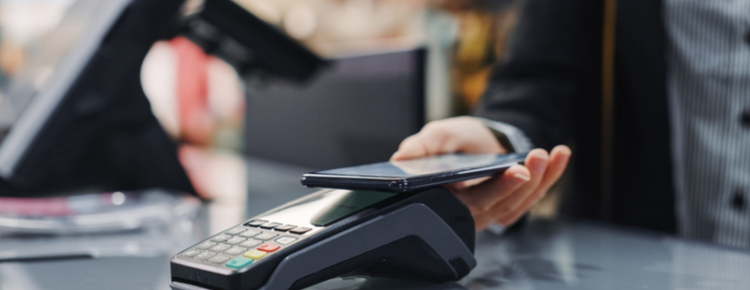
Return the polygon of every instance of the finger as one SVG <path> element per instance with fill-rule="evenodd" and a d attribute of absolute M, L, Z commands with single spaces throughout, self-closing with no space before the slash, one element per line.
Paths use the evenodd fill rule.
<path fill-rule="evenodd" d="M 488 226 L 492 222 L 496 222 L 501 213 L 504 214 L 509 211 L 510 206 L 507 206 L 507 201 L 500 200 L 492 209 L 482 211 L 475 209 L 476 210 L 471 212 L 474 213 L 475 224 L 476 230 L 481 230 Z M 517 190 L 509 194 L 509 196 L 526 196 L 526 193 Z"/>
<path fill-rule="evenodd" d="M 398 149 L 392 156 L 390 159 L 392 161 L 402 160 L 414 158 L 424 156 L 426 156 L 425 148 L 421 145 L 421 140 L 416 140 L 419 138 L 419 134 L 415 134 L 403 140 Z"/>
<path fill-rule="evenodd" d="M 515 212 L 511 207 L 511 203 L 515 200 L 519 199 L 523 200 L 530 194 L 526 191 L 519 189 L 511 193 L 506 197 L 498 201 L 491 209 L 482 211 L 476 210 L 477 213 L 474 216 L 476 229 L 480 230 L 487 226 L 490 222 L 497 221 L 500 217 L 504 217 L 510 212 Z"/>
<path fill-rule="evenodd" d="M 550 161 L 548 166 L 545 172 L 544 177 L 539 186 L 540 189 L 548 190 L 562 175 L 567 165 L 572 154 L 571 150 L 567 146 L 563 145 L 558 145 L 551 151 L 550 156 Z"/>
<path fill-rule="evenodd" d="M 499 176 L 486 181 L 485 182 L 458 192 L 457 195 L 464 203 L 481 211 L 487 211 L 495 204 L 504 197 L 510 194 L 530 180 L 530 175 L 528 169 L 520 165 L 513 165 Z"/>
<path fill-rule="evenodd" d="M 475 226 L 475 230 L 477 231 L 481 231 L 485 229 L 492 221 L 492 219 L 485 213 L 487 212 L 481 212 L 481 213 L 474 215 Z"/>
<path fill-rule="evenodd" d="M 488 210 L 479 212 L 475 217 L 475 222 L 477 229 L 482 228 L 491 222 L 496 220 L 500 217 L 504 217 L 511 212 L 515 212 L 515 210 L 527 197 L 533 193 L 535 189 L 541 181 L 548 162 L 548 156 L 546 151 L 541 149 L 536 149 L 528 153 L 525 163 L 531 175 L 530 180 L 522 186 L 511 193 L 501 198 Z"/>
<path fill-rule="evenodd" d="M 504 226 L 508 226 L 513 224 L 527 212 L 545 196 L 548 190 L 539 189 L 534 192 L 526 197 L 520 205 L 513 209 L 509 211 L 504 213 L 498 217 L 496 217 L 496 221 Z"/>
<path fill-rule="evenodd" d="M 521 184 L 528 182 L 529 177 L 529 173 L 526 167 L 519 165 L 515 165 L 508 169 L 501 175 L 476 186 L 452 192 L 469 208 L 475 221 L 475 227 L 477 231 L 484 229 L 488 224 L 498 217 L 491 213 L 487 208 L 486 203 L 479 201 L 481 195 L 488 195 L 495 199 L 489 203 L 495 203 L 502 202 L 503 199 L 510 195 L 518 194 L 517 191 L 520 186 L 515 186 L 505 183 L 512 179 L 521 179 Z M 505 189 L 497 189 L 500 187 L 505 187 Z M 454 184 L 451 188 L 455 188 Z"/>
<path fill-rule="evenodd" d="M 518 221 L 530 208 L 523 208 L 519 207 L 511 212 L 506 216 L 499 219 L 496 222 L 506 227 L 512 225 Z M 534 203 L 539 201 L 538 200 L 534 202 Z"/>
<path fill-rule="evenodd" d="M 458 183 L 449 183 L 451 184 L 446 184 L 441 186 L 447 189 L 455 195 L 459 192 L 463 190 L 463 188 L 458 187 Z"/>
<path fill-rule="evenodd" d="M 478 119 L 470 117 L 456 117 L 453 118 L 431 122 L 424 126 L 420 132 L 408 138 L 402 142 L 397 152 L 392 156 L 391 160 L 401 160 L 425 156 L 459 152 L 468 153 L 503 153 L 508 152 L 500 144 L 489 129 Z"/>
<path fill-rule="evenodd" d="M 483 177 L 464 181 L 453 183 L 455 189 L 460 190 L 464 190 L 468 188 L 482 183 L 492 178 L 492 177 L 487 176 L 489 177 Z"/>
<path fill-rule="evenodd" d="M 424 127 L 426 128 L 416 134 L 409 137 L 402 142 L 398 150 L 391 158 L 391 160 L 395 161 L 415 158 L 454 152 L 455 150 L 449 141 L 448 134 L 450 134 L 441 128 L 433 129 L 429 129 L 435 127 Z"/>
<path fill-rule="evenodd" d="M 543 180 L 533 193 L 528 196 L 515 208 L 506 213 L 502 214 L 498 217 L 497 221 L 504 225 L 509 225 L 513 223 L 545 196 L 549 189 L 560 177 L 564 171 L 571 155 L 570 149 L 567 146 L 562 145 L 555 147 L 552 151 L 550 161 L 545 173 Z"/>
<path fill-rule="evenodd" d="M 519 206 L 522 201 L 529 195 L 533 193 L 543 179 L 549 161 L 549 157 L 546 151 L 542 149 L 533 149 L 528 155 L 525 162 L 525 165 L 528 169 L 530 173 L 530 181 L 517 190 L 520 194 L 516 194 L 509 196 L 504 200 L 502 202 L 502 206 L 493 210 L 493 213 L 496 217 L 512 210 Z"/>

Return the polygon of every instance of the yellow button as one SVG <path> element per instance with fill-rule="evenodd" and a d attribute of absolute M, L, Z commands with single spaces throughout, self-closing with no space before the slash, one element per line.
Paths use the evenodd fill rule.
<path fill-rule="evenodd" d="M 267 254 L 267 253 L 262 251 L 256 250 L 250 250 L 244 254 L 244 258 L 245 257 L 252 259 L 256 259 L 254 260 L 260 259 L 266 256 Z"/>

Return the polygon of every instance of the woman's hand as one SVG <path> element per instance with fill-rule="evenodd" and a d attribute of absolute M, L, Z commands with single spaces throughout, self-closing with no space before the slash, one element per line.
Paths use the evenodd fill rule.
<path fill-rule="evenodd" d="M 549 153 L 542 149 L 535 149 L 528 153 L 524 165 L 514 165 L 498 176 L 451 184 L 447 186 L 470 209 L 475 221 L 476 229 L 481 230 L 493 222 L 508 226 L 514 223 L 545 195 L 551 186 L 559 179 L 567 165 L 572 151 L 566 145 L 558 145 Z M 390 160 L 402 160 L 427 156 L 454 153 L 478 154 L 483 153 L 501 154 L 509 151 L 502 147 L 489 129 L 480 121 L 471 117 L 457 117 L 428 123 L 419 133 L 405 139 Z"/>

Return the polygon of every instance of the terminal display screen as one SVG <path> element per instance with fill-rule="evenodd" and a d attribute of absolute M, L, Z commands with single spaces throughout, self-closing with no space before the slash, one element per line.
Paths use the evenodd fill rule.
<path fill-rule="evenodd" d="M 319 226 L 326 226 L 334 222 L 342 219 L 396 195 L 396 193 L 373 191 L 351 191 L 341 197 L 329 206 L 325 208 L 312 218 L 311 224 Z"/>
<path fill-rule="evenodd" d="M 282 206 L 257 217 L 264 220 L 307 227 L 312 226 L 324 227 L 368 209 L 382 202 L 398 196 L 398 194 L 390 192 L 370 191 L 330 190 L 328 191 L 322 191 L 304 198 Z"/>

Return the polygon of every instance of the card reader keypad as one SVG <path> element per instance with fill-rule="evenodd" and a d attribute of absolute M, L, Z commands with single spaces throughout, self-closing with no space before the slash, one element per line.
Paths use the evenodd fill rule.
<path fill-rule="evenodd" d="M 232 256 L 236 256 L 244 253 L 249 250 L 248 249 L 243 247 L 233 247 L 223 253 Z"/>
<path fill-rule="evenodd" d="M 259 230 L 250 228 L 250 229 L 247 230 L 239 234 L 239 236 L 247 238 L 250 238 L 261 233 L 261 231 Z"/>
<path fill-rule="evenodd" d="M 213 247 L 209 248 L 209 251 L 216 252 L 223 252 L 226 250 L 230 249 L 232 246 L 228 244 L 218 244 Z"/>
<path fill-rule="evenodd" d="M 234 245 L 238 244 L 247 240 L 247 239 L 242 237 L 236 236 L 225 241 L 225 243 L 229 244 Z"/>
<path fill-rule="evenodd" d="M 261 240 L 266 241 L 264 240 L 269 240 L 273 238 L 278 236 L 278 234 L 277 233 L 269 232 L 265 232 L 255 236 L 254 239 Z"/>
<path fill-rule="evenodd" d="M 250 265 L 255 261 L 277 252 L 283 248 L 288 246 L 301 239 L 302 235 L 313 229 L 310 228 L 264 220 L 257 219 L 229 229 L 210 238 L 179 254 L 182 258 L 233 269 L 240 269 Z"/>
<path fill-rule="evenodd" d="M 196 249 L 205 250 L 206 250 L 216 245 L 217 243 L 212 242 L 208 241 L 205 241 L 195 246 Z"/>
<path fill-rule="evenodd" d="M 264 242 L 262 241 L 251 239 L 248 240 L 239 244 L 238 246 L 239 246 L 247 248 L 253 248 L 258 246 Z"/>
<path fill-rule="evenodd" d="M 272 229 L 282 225 L 282 223 L 274 222 L 270 222 L 268 223 L 267 223 L 260 225 L 261 228 L 266 229 Z"/>

